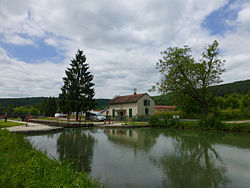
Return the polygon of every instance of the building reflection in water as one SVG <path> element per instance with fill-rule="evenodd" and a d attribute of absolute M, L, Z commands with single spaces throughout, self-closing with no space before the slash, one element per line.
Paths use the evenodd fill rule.
<path fill-rule="evenodd" d="M 148 151 L 155 145 L 157 136 L 153 136 L 153 134 L 146 134 L 148 133 L 141 130 L 135 129 L 105 129 L 104 131 L 110 141 L 121 146 L 132 148 L 134 149 L 135 153 L 139 148 L 139 150 Z"/>

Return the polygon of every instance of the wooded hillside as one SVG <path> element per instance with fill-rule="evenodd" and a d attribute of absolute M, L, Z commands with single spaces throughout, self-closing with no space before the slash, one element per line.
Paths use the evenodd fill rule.
<path fill-rule="evenodd" d="M 227 94 L 243 94 L 248 94 L 250 91 L 250 78 L 249 80 L 239 81 L 231 83 L 225 84 L 220 85 L 211 87 L 212 90 L 215 90 L 216 96 L 225 96 Z"/>
<path fill-rule="evenodd" d="M 15 107 L 17 107 L 29 105 L 33 106 L 37 104 L 40 104 L 44 101 L 42 100 L 46 97 L 33 97 L 29 98 L 0 98 L 0 105 L 6 107 L 10 106 Z M 110 99 L 96 99 L 97 107 L 99 107 L 106 106 L 108 103 Z"/>

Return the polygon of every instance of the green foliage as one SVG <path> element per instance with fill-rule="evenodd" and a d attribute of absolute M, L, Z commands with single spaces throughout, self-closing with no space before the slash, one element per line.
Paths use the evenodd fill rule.
<path fill-rule="evenodd" d="M 229 107 L 235 109 L 240 107 L 240 101 L 234 96 L 232 95 L 228 97 L 225 99 L 225 102 L 224 107 L 228 108 Z"/>
<path fill-rule="evenodd" d="M 167 115 L 160 114 L 156 114 L 151 116 L 150 115 L 149 122 L 150 126 L 155 127 L 160 127 L 175 128 L 179 128 L 181 125 L 180 121 L 178 120 L 180 119 L 174 119 L 173 116 L 171 117 Z"/>
<path fill-rule="evenodd" d="M 0 104 L 5 107 L 7 107 L 11 105 L 14 107 L 24 106 L 28 105 L 32 105 L 33 106 L 39 103 L 42 103 L 44 97 L 33 97 L 29 98 L 0 98 Z"/>
<path fill-rule="evenodd" d="M 215 115 L 210 113 L 210 114 L 207 115 L 209 116 L 205 116 L 199 120 L 198 125 L 202 128 L 210 128 L 219 130 L 223 128 L 223 125 L 219 117 L 215 116 Z"/>
<path fill-rule="evenodd" d="M 96 100 L 96 104 L 97 108 L 95 109 L 101 109 L 101 110 L 105 108 L 107 105 L 108 107 L 108 101 L 109 103 L 110 99 L 96 99 L 95 102 Z"/>
<path fill-rule="evenodd" d="M 58 106 L 57 103 L 57 99 L 53 97 L 48 97 L 50 98 L 44 98 L 43 103 L 41 105 L 41 113 L 45 116 L 54 116 L 57 111 Z"/>
<path fill-rule="evenodd" d="M 213 86 L 210 88 L 208 88 L 214 92 L 216 96 L 221 96 L 230 95 L 235 93 L 239 94 L 244 95 L 248 94 L 250 90 L 250 78 L 249 80 L 239 81 L 231 83 L 225 84 L 214 86 Z"/>
<path fill-rule="evenodd" d="M 39 115 L 40 113 L 40 111 L 36 108 L 34 106 L 26 105 L 27 106 L 23 106 L 14 108 L 12 115 L 15 117 L 21 116 L 32 115 Z"/>
<path fill-rule="evenodd" d="M 189 96 L 199 104 L 203 110 L 203 113 L 207 115 L 209 110 L 209 105 L 213 97 L 213 96 L 208 89 L 211 85 L 221 83 L 220 75 L 225 71 L 222 67 L 224 61 L 219 58 L 218 42 L 214 41 L 212 44 L 207 46 L 201 56 L 200 61 L 195 61 L 191 54 L 191 49 L 187 45 L 182 48 L 175 47 L 173 48 L 171 47 L 160 53 L 164 56 L 159 61 L 156 66 L 161 74 L 161 80 L 156 85 L 152 87 L 152 90 L 157 90 L 162 93 L 166 93 L 171 92 L 176 93 L 181 96 Z"/>
<path fill-rule="evenodd" d="M 6 121 L 0 120 L 0 129 L 3 128 L 16 126 L 20 126 L 24 124 L 22 123 L 18 123 L 10 121 L 4 122 Z"/>
<path fill-rule="evenodd" d="M 4 115 L 6 110 L 6 107 L 5 107 L 1 105 L 0 106 L 0 115 Z"/>
<path fill-rule="evenodd" d="M 244 116 L 250 118 L 250 94 L 246 95 L 242 98 L 241 103 L 241 111 Z"/>
<path fill-rule="evenodd" d="M 222 130 L 224 131 L 235 132 L 246 132 L 250 133 L 250 123 L 224 123 L 223 126 Z"/>
<path fill-rule="evenodd" d="M 235 120 L 250 119 L 250 110 L 245 109 L 247 110 L 245 111 L 241 109 L 227 109 L 225 110 L 221 110 L 219 113 L 220 118 L 223 120 Z"/>
<path fill-rule="evenodd" d="M 176 104 L 176 100 L 175 95 L 174 93 L 169 93 L 165 95 L 155 96 L 151 97 L 154 99 L 156 105 L 174 105 Z"/>
<path fill-rule="evenodd" d="M 76 113 L 76 118 L 78 121 L 78 115 L 81 111 L 85 113 L 86 112 L 94 108 L 95 107 L 95 103 L 94 96 L 95 95 L 92 81 L 93 79 L 93 75 L 88 71 L 89 67 L 89 66 L 86 62 L 86 58 L 84 54 L 83 56 L 83 51 L 79 50 L 78 50 L 74 60 L 73 58 L 70 63 L 71 68 L 67 68 L 66 72 L 65 70 L 66 75 L 63 79 L 64 84 L 62 88 L 61 87 L 62 92 L 59 96 L 59 100 L 60 110 L 65 113 L 77 112 Z"/>
<path fill-rule="evenodd" d="M 97 181 L 88 177 L 86 173 L 82 172 L 76 172 L 72 170 L 71 164 L 65 162 L 61 163 L 55 160 L 49 159 L 46 155 L 39 151 L 33 149 L 31 144 L 25 139 L 20 135 L 10 133 L 6 131 L 0 130 L 0 172 L 0 186 L 3 187 L 99 187 L 99 186 Z"/>

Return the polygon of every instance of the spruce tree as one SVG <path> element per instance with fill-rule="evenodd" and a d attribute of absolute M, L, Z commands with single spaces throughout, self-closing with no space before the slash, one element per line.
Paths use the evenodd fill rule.
<path fill-rule="evenodd" d="M 88 72 L 89 66 L 86 62 L 86 58 L 84 54 L 83 56 L 83 51 L 79 50 L 78 50 L 76 55 L 74 59 L 71 60 L 70 68 L 69 68 L 65 71 L 66 75 L 63 79 L 64 84 L 61 89 L 62 93 L 59 96 L 59 103 L 61 111 L 68 114 L 74 112 L 76 112 L 76 120 L 78 120 L 79 111 L 80 112 L 82 112 L 86 114 L 86 112 L 94 108 L 95 106 L 95 101 L 94 96 L 95 94 L 93 86 L 94 86 L 94 82 L 92 84 L 93 76 L 89 71 Z"/>

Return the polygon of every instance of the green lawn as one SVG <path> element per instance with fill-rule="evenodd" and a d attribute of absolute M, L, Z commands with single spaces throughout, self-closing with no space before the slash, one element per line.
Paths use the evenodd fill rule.
<path fill-rule="evenodd" d="M 0 120 L 0 128 L 11 127 L 16 126 L 20 126 L 25 124 L 23 123 L 18 123 L 9 121 L 5 122 L 4 120 Z"/>
<path fill-rule="evenodd" d="M 225 131 L 236 132 L 250 132 L 250 123 L 248 122 L 246 123 L 222 123 L 222 127 L 221 130 Z M 197 121 L 185 121 L 187 122 L 182 122 L 183 127 L 186 129 L 200 129 L 200 128 Z M 214 128 L 205 128 L 211 130 Z"/>
<path fill-rule="evenodd" d="M 82 172 L 78 172 L 74 171 L 69 163 L 56 161 L 49 158 L 45 154 L 40 151 L 33 149 L 32 145 L 20 134 L 14 134 L 9 132 L 5 130 L 0 130 L 0 172 L 0 187 L 100 187 L 99 183 L 95 180 L 89 177 L 86 173 Z"/>

